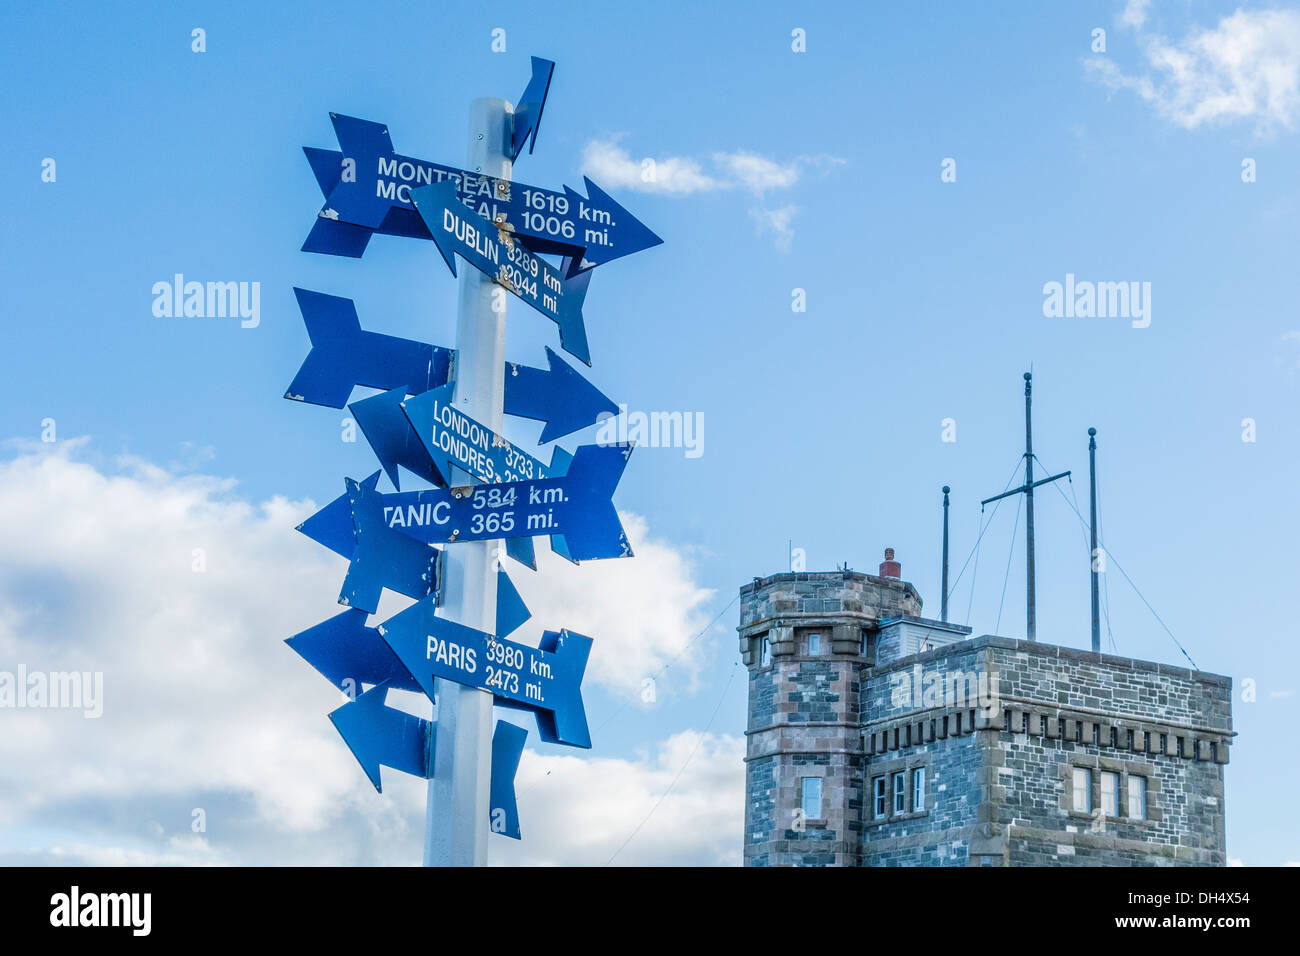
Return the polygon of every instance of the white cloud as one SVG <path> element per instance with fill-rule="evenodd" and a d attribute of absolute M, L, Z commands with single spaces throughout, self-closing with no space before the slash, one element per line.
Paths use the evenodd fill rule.
<path fill-rule="evenodd" d="M 670 736 L 653 754 L 634 761 L 598 757 L 544 756 L 527 751 L 517 778 L 521 804 L 521 827 L 527 826 L 523 816 L 539 816 L 549 821 L 545 830 L 505 847 L 492 846 L 493 861 L 515 866 L 560 860 L 579 865 L 697 865 L 739 865 L 742 854 L 744 790 L 744 738 L 688 731 Z"/>
<path fill-rule="evenodd" d="M 793 205 L 787 205 L 776 209 L 756 208 L 749 210 L 759 235 L 770 235 L 778 249 L 782 251 L 790 251 L 794 234 L 792 223 L 797 207 Z"/>
<path fill-rule="evenodd" d="M 635 158 L 615 138 L 589 141 L 584 150 L 583 171 L 600 185 L 679 196 L 702 192 L 742 189 L 757 195 L 773 190 L 788 189 L 796 185 L 810 168 L 823 174 L 846 163 L 844 159 L 828 156 L 799 156 L 783 162 L 750 151 L 716 152 L 709 158 L 713 171 L 707 171 L 703 162 L 693 158 L 676 156 Z"/>
<path fill-rule="evenodd" d="M 1129 27 L 1140 28 L 1145 24 L 1148 14 L 1148 9 L 1150 5 L 1150 0 L 1128 0 L 1124 9 L 1120 15 L 1120 22 Z"/>
<path fill-rule="evenodd" d="M 1145 69 L 1129 75 L 1106 56 L 1085 59 L 1085 69 L 1113 90 L 1129 89 L 1147 102 L 1166 120 L 1187 130 L 1249 120 L 1261 134 L 1294 127 L 1300 116 L 1300 12 L 1289 10 L 1238 11 L 1220 20 L 1214 29 L 1196 29 L 1178 43 L 1157 35 L 1142 37 Z M 1121 20 L 1138 28 L 1145 22 L 1145 5 L 1131 3 Z"/>
<path fill-rule="evenodd" d="M 699 661 L 699 642 L 691 644 L 709 622 L 706 605 L 714 593 L 695 584 L 688 558 L 673 546 L 650 535 L 646 521 L 633 513 L 619 512 L 635 556 L 629 560 L 587 561 L 578 566 L 556 556 L 538 539 L 537 573 L 508 560 L 505 567 L 533 616 L 513 637 L 534 644 L 543 630 L 565 627 L 595 639 L 586 677 L 619 695 L 639 693 L 643 679 L 656 675 L 672 660 L 672 673 L 693 676 Z"/>
<path fill-rule="evenodd" d="M 618 188 L 680 196 L 722 188 L 722 183 L 705 173 L 699 161 L 684 157 L 634 158 L 614 140 L 592 140 L 585 146 L 581 171 L 593 178 L 604 189 Z"/>
<path fill-rule="evenodd" d="M 292 530 L 317 505 L 278 497 L 257 504 L 238 497 L 231 481 L 200 475 L 176 475 L 142 461 L 120 458 L 114 468 L 96 466 L 82 440 L 24 448 L 0 465 L 0 513 L 6 514 L 6 533 L 0 537 L 0 669 L 103 671 L 103 717 L 86 720 L 79 711 L 0 708 L 0 862 L 118 864 L 399 864 L 419 861 L 425 782 L 385 769 L 385 793 L 375 794 L 326 717 L 342 697 L 282 642 L 284 638 L 333 615 L 344 562 Z M 602 571 L 602 561 L 581 566 L 587 588 L 558 575 L 555 597 L 529 600 L 550 626 L 572 626 L 597 638 L 589 679 L 621 693 L 683 648 L 700 631 L 700 607 L 709 594 L 694 584 L 685 558 L 651 537 L 640 518 L 627 517 L 637 555 L 622 571 Z M 624 761 L 603 755 L 539 756 L 527 750 L 524 767 L 554 769 L 535 797 L 521 796 L 529 862 L 569 863 L 611 854 L 665 787 L 663 775 L 679 770 L 683 734 L 666 741 L 658 757 Z M 714 832 L 732 819 L 738 852 L 742 802 L 735 782 L 743 773 L 738 740 L 709 736 L 663 810 L 675 821 L 674 847 L 695 855 L 675 862 L 715 860 L 728 843 Z M 575 799 L 600 826 L 571 849 L 563 827 L 576 826 L 569 804 Z M 641 859 L 669 862 L 657 837 Z M 206 811 L 206 832 L 190 832 L 195 807 Z M 204 550 L 207 571 L 193 572 L 196 547 Z M 583 791 L 557 802 L 566 780 Z M 391 702 L 428 707 L 414 694 Z M 681 658 L 688 675 L 696 662 L 688 650 Z"/>

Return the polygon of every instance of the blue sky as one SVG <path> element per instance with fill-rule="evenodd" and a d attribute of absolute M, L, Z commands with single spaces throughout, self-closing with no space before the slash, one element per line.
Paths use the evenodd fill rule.
<path fill-rule="evenodd" d="M 292 294 L 294 285 L 355 299 L 364 327 L 452 346 L 456 287 L 431 243 L 379 236 L 360 261 L 298 252 L 321 201 L 300 147 L 334 147 L 330 110 L 387 123 L 398 152 L 456 165 L 464 159 L 468 101 L 477 96 L 519 97 L 533 54 L 558 62 L 535 154 L 519 157 L 516 178 L 555 189 L 588 174 L 664 238 L 664 245 L 597 269 L 585 309 L 596 386 L 629 408 L 703 414 L 703 455 L 646 447 L 635 454 L 615 500 L 642 520 L 663 561 L 619 585 L 693 596 L 690 612 L 667 617 L 654 669 L 685 653 L 660 679 L 661 703 L 623 707 L 632 678 L 599 681 L 587 691 L 597 757 L 662 764 L 646 785 L 651 805 L 682 763 L 704 760 L 721 735 L 743 735 L 745 683 L 737 665 L 734 607 L 699 642 L 689 643 L 751 577 L 785 569 L 789 540 L 813 568 L 874 570 L 889 545 L 937 618 L 941 484 L 952 485 L 953 574 L 976 542 L 982 499 L 1002 490 L 1023 447 L 1022 372 L 1035 371 L 1035 450 L 1046 468 L 1076 472 L 1065 492 L 1087 513 L 1087 427 L 1097 427 L 1104 541 L 1200 668 L 1257 682 L 1256 700 L 1234 703 L 1237 737 L 1227 775 L 1228 855 L 1252 865 L 1300 860 L 1298 823 L 1275 810 L 1300 796 L 1292 738 L 1300 651 L 1289 637 L 1299 506 L 1287 483 L 1297 463 L 1300 321 L 1295 309 L 1299 28 L 1294 8 L 1197 2 L 1019 5 L 998 13 L 970 5 L 446 4 L 320 3 L 298 9 L 268 4 L 39 5 L 9 12 L 4 36 L 7 212 L 0 250 L 7 274 L 9 367 L 0 430 L 14 461 L 41 454 L 42 420 L 55 419 L 60 441 L 87 436 L 67 454 L 101 474 L 191 489 L 206 475 L 236 483 L 202 488 L 199 512 L 276 499 L 327 501 L 375 466 L 367 445 L 339 441 L 341 413 L 280 398 L 309 346 Z M 1037 495 L 1039 639 L 1077 647 L 1088 643 L 1088 559 L 1078 519 L 1055 490 Z M 983 540 L 972 599 L 969 568 L 952 597 L 952 617 L 983 633 L 1024 636 L 1022 523 L 1003 596 L 1015 502 L 1002 507 Z M 190 279 L 261 282 L 261 323 L 153 317 L 151 286 L 180 272 Z M 1150 282 L 1152 319 L 1044 317 L 1043 286 L 1070 273 L 1082 280 Z M 1182 664 L 1180 651 L 1119 574 L 1110 572 L 1105 642 L 1124 655 Z M 64 609 L 86 599 L 85 576 L 61 574 L 57 554 L 30 576 L 15 552 L 5 590 L 23 606 Z M 3 851 L 71 838 L 74 795 L 54 809 L 5 812 Z M 521 305 L 511 310 L 508 357 L 539 366 L 555 326 Z M 259 637 L 270 645 L 334 612 L 330 603 L 299 603 Z M 320 562 L 287 513 L 277 555 Z M 289 654 L 263 679 L 309 685 L 320 678 Z M 663 748 L 709 729 L 701 752 Z M 661 172 L 655 184 L 634 179 L 646 156 Z M 1240 49 L 1247 65 L 1227 76 L 1218 64 Z M 509 436 L 531 445 L 537 427 L 515 422 Z M 111 846 L 112 820 L 82 842 Z M 68 643 L 96 646 L 93 620 Z M 333 693 L 313 687 L 321 725 Z M 1164 53 L 1184 56 L 1177 75 L 1158 66 Z M 206 30 L 206 53 L 191 52 L 193 28 Z M 506 53 L 491 52 L 493 29 L 505 29 Z M 56 182 L 41 181 L 43 158 L 56 160 Z M 1092 52 L 1094 28 L 1106 29 L 1106 53 Z M 956 160 L 956 182 L 940 181 L 944 159 Z M 33 488 L 27 508 L 58 508 Z M 806 52 L 791 51 L 793 29 L 806 30 Z M 146 462 L 170 476 L 140 478 Z M 251 799 L 227 780 L 229 800 Z M 958 440 L 940 440 L 949 417 Z"/>

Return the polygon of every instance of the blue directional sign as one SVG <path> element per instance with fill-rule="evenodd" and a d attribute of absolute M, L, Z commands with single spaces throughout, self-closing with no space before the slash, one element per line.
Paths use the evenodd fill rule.
<path fill-rule="evenodd" d="M 416 394 L 447 382 L 452 351 L 415 341 L 362 330 L 353 300 L 295 288 L 295 294 L 313 347 L 285 394 L 285 398 L 343 409 L 355 385 L 386 389 L 405 387 L 409 393 Z"/>
<path fill-rule="evenodd" d="M 424 185 L 451 182 L 461 204 L 487 220 L 505 222 L 533 251 L 572 257 L 569 275 L 660 244 L 662 240 L 593 182 L 584 176 L 586 197 L 566 185 L 561 192 L 495 178 L 395 153 L 386 124 L 330 113 L 341 150 L 303 148 L 325 201 L 302 251 L 361 258 L 372 234 L 429 239 L 432 234 L 410 204 L 410 191 Z M 521 129 L 517 111 L 515 133 Z"/>
<path fill-rule="evenodd" d="M 388 685 L 382 683 L 329 714 L 330 719 L 377 790 L 382 793 L 380 764 L 426 779 L 432 766 L 433 738 L 431 722 L 385 706 Z"/>
<path fill-rule="evenodd" d="M 539 480 L 470 486 L 464 490 L 439 489 L 372 495 L 382 504 L 382 520 L 388 528 L 422 542 L 435 543 L 515 538 L 551 535 L 554 549 L 556 536 L 563 536 L 562 555 L 573 561 L 633 556 L 631 548 L 611 499 L 633 446 L 626 444 L 580 446 L 565 476 Z M 299 526 L 299 530 L 333 550 L 345 545 L 342 526 L 350 513 L 336 500 Z"/>
<path fill-rule="evenodd" d="M 535 713 L 540 735 L 545 742 L 588 748 L 591 744 L 580 687 L 593 640 L 569 631 L 545 632 L 538 648 L 529 647 L 435 616 L 433 600 L 424 599 L 379 626 L 380 633 L 430 698 L 434 699 L 434 677 L 492 692 L 498 704 Z"/>
<path fill-rule="evenodd" d="M 383 520 L 381 495 L 375 489 L 379 473 L 377 472 L 363 483 L 347 479 L 347 491 L 355 532 L 355 545 L 338 603 L 375 613 L 382 589 L 386 588 L 417 599 L 432 593 L 435 588 L 438 551 L 390 528 Z"/>
<path fill-rule="evenodd" d="M 591 362 L 582 313 L 582 305 L 591 277 L 585 273 L 566 277 L 564 273 L 539 256 L 532 253 L 509 231 L 470 211 L 458 200 L 455 183 L 443 182 L 410 190 L 411 201 L 429 229 L 434 241 L 452 273 L 456 275 L 455 254 L 461 257 L 556 323 L 559 328 L 561 347 L 589 366 Z"/>
<path fill-rule="evenodd" d="M 521 838 L 514 782 L 527 734 L 525 729 L 506 721 L 498 719 L 492 740 L 491 779 L 489 793 L 490 830 L 517 840 Z"/>
<path fill-rule="evenodd" d="M 547 346 L 548 369 L 544 370 L 507 362 L 504 407 L 504 413 L 546 422 L 538 443 L 546 443 L 597 422 L 603 413 L 618 414 L 618 407 Z"/>
<path fill-rule="evenodd" d="M 402 408 L 407 392 L 406 387 L 399 387 L 348 405 L 393 486 L 400 489 L 399 465 L 436 486 L 447 483 L 442 476 L 449 473 L 432 459 Z M 439 392 L 451 386 L 443 386 L 427 394 Z"/>
<path fill-rule="evenodd" d="M 449 385 L 430 390 L 406 400 L 401 407 L 426 456 L 442 479 L 435 484 L 452 485 L 452 466 L 459 467 L 479 482 L 507 482 L 551 476 L 549 468 L 495 432 L 459 410 L 452 401 L 453 386 Z"/>
<path fill-rule="evenodd" d="M 330 713 L 329 717 L 378 793 L 382 791 L 381 765 L 425 779 L 431 778 L 435 764 L 435 736 L 432 722 L 385 705 L 389 685 L 382 683 Z M 498 720 L 493 737 L 489 792 L 490 828 L 494 832 L 517 840 L 521 838 L 515 787 L 515 778 L 527 734 L 526 730 L 507 721 Z"/>
<path fill-rule="evenodd" d="M 313 347 L 287 392 L 285 398 L 342 409 L 356 385 L 388 390 L 404 389 L 404 395 L 415 395 L 448 383 L 453 351 L 418 341 L 362 330 L 353 300 L 302 289 L 295 290 Z M 545 443 L 597 422 L 603 413 L 616 414 L 617 406 L 547 347 L 548 369 L 538 369 L 516 363 L 506 363 L 505 413 L 545 422 L 540 443 Z M 408 468 L 405 461 L 394 461 L 390 450 L 385 470 L 399 463 Z M 374 403 L 375 414 L 386 414 L 387 408 L 380 403 Z"/>
<path fill-rule="evenodd" d="M 385 684 L 389 687 L 417 692 L 419 687 L 379 634 L 376 628 L 366 626 L 367 612 L 358 608 L 352 608 L 286 640 L 287 644 L 336 687 L 354 697 L 366 686 Z"/>
<path fill-rule="evenodd" d="M 531 155 L 534 147 L 547 94 L 555 66 L 555 62 L 533 56 L 531 60 L 532 71 L 530 80 L 514 111 L 512 138 L 512 162 L 517 159 L 526 141 Z"/>

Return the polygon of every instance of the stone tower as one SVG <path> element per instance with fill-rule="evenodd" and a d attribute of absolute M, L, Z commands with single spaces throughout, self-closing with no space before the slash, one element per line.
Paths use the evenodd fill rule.
<path fill-rule="evenodd" d="M 740 652 L 749 671 L 744 858 L 745 865 L 1225 865 L 1223 774 L 1231 741 L 1231 681 L 1218 675 L 1043 643 L 969 634 L 971 629 L 920 618 L 921 599 L 889 551 L 878 575 L 847 571 L 779 574 L 755 580 L 741 589 Z"/>

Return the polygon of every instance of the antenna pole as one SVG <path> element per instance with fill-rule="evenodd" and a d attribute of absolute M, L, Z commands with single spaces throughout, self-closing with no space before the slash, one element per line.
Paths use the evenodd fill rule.
<path fill-rule="evenodd" d="M 942 550 L 941 621 L 948 622 L 949 572 L 949 497 L 950 487 L 946 485 L 942 487 L 943 499 L 943 527 Z"/>
<path fill-rule="evenodd" d="M 1026 611 L 1027 615 L 1027 640 L 1036 641 L 1034 528 L 1033 500 L 1031 402 L 1031 373 L 1027 371 L 1024 375 L 1025 385 L 1025 429 L 1026 439 L 1025 462 L 1025 488 L 1027 521 L 1026 525 L 1027 543 Z"/>
<path fill-rule="evenodd" d="M 1096 472 L 1095 463 L 1097 443 L 1095 439 L 1096 429 L 1090 427 L 1088 431 L 1089 437 L 1090 477 L 1090 515 L 1091 537 L 1090 565 L 1091 603 L 1091 635 L 1092 651 L 1101 653 L 1099 608 L 1099 581 L 1098 560 Z"/>

